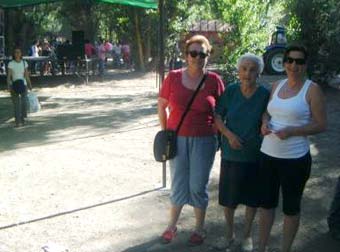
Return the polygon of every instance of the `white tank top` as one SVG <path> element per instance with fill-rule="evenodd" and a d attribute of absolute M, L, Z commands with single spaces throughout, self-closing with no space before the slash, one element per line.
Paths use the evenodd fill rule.
<path fill-rule="evenodd" d="M 272 98 L 268 104 L 267 108 L 268 112 L 271 117 L 269 125 L 273 131 L 281 129 L 288 126 L 300 126 L 308 124 L 311 120 L 311 114 L 310 107 L 306 99 L 307 92 L 312 82 L 310 80 L 306 80 L 303 86 L 296 96 L 284 99 L 280 98 L 278 94 L 282 87 L 288 81 L 285 79 L 280 82 L 273 94 Z M 282 140 L 272 133 L 264 137 L 261 148 L 261 152 L 273 157 L 282 158 L 298 158 L 304 156 L 309 150 L 309 142 L 307 136 L 295 136 Z"/>

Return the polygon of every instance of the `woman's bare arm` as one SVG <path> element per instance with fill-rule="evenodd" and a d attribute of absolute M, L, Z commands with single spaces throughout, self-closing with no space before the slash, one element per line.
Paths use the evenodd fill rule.
<path fill-rule="evenodd" d="M 159 97 L 158 100 L 158 115 L 161 128 L 162 130 L 166 129 L 167 116 L 167 112 L 166 109 L 168 105 L 168 100 L 167 100 L 163 98 Z"/>

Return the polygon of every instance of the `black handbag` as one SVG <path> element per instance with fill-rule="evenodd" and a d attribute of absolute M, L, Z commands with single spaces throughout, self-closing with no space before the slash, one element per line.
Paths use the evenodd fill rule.
<path fill-rule="evenodd" d="M 176 131 L 172 130 L 162 130 L 158 132 L 157 133 L 154 140 L 153 149 L 154 153 L 154 157 L 156 161 L 161 162 L 174 158 L 176 155 L 176 144 L 177 136 Z"/>
<path fill-rule="evenodd" d="M 12 83 L 12 87 L 13 91 L 17 94 L 21 94 L 25 93 L 26 89 L 26 86 L 23 80 L 22 79 L 18 79 L 16 80 Z"/>
<path fill-rule="evenodd" d="M 177 134 L 184 120 L 184 119 L 188 112 L 198 92 L 207 76 L 207 74 L 205 74 L 199 84 L 191 98 L 182 116 L 178 126 L 176 130 L 167 130 L 169 129 L 162 130 L 158 132 L 157 133 L 154 139 L 153 148 L 153 152 L 155 160 L 159 162 L 164 162 L 171 159 L 175 157 L 177 152 Z"/>

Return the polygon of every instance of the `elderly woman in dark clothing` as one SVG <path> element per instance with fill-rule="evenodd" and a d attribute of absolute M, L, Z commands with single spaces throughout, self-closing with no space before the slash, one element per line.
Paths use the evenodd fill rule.
<path fill-rule="evenodd" d="M 228 85 L 224 93 L 219 100 L 216 108 L 215 123 L 217 127 L 223 136 L 222 141 L 222 156 L 219 189 L 219 201 L 220 205 L 224 206 L 224 212 L 227 226 L 225 239 L 216 246 L 223 247 L 230 247 L 234 241 L 234 214 L 237 207 L 240 203 L 246 205 L 244 232 L 242 239 L 242 247 L 244 251 L 251 251 L 253 247 L 251 235 L 251 228 L 258 204 L 258 195 L 256 189 L 257 185 L 257 176 L 259 167 L 258 163 L 262 138 L 260 134 L 261 119 L 266 107 L 269 97 L 269 91 L 265 88 L 257 83 L 257 78 L 262 71 L 264 66 L 262 58 L 252 54 L 248 53 L 241 56 L 237 63 L 239 82 Z"/>

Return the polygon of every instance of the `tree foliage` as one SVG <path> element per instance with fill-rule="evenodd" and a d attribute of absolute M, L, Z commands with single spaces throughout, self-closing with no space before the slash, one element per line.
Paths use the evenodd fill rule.
<path fill-rule="evenodd" d="M 224 61 L 234 65 L 239 56 L 246 52 L 251 52 L 261 54 L 268 42 L 269 36 L 274 29 L 276 25 L 280 24 L 283 19 L 283 5 L 281 1 L 259 0 L 250 1 L 246 0 L 197 0 L 193 1 L 187 0 L 181 1 L 167 1 L 167 10 L 169 23 L 168 27 L 168 37 L 167 44 L 170 49 L 173 48 L 181 33 L 186 32 L 189 24 L 199 20 L 205 19 L 210 20 L 215 19 L 228 24 L 233 27 L 232 31 L 228 33 L 220 34 L 224 41 L 225 45 Z M 167 51 L 171 54 L 171 49 Z"/>
<path fill-rule="evenodd" d="M 92 1 L 76 0 L 72 1 L 64 1 L 56 3 L 36 5 L 37 6 L 6 10 L 8 14 L 8 27 L 6 39 L 7 51 L 9 55 L 15 44 L 19 44 L 26 49 L 30 46 L 33 40 L 60 36 L 64 36 L 70 40 L 71 36 L 73 30 L 84 30 L 86 38 L 92 41 L 98 41 L 99 37 L 116 42 L 120 41 L 129 43 L 132 47 L 134 59 L 137 68 L 144 68 L 144 64 L 148 62 L 148 58 L 157 56 L 157 47 L 153 46 L 157 43 L 157 28 L 158 20 L 157 11 L 116 4 L 100 4 Z"/>
<path fill-rule="evenodd" d="M 326 82 L 336 74 L 339 74 L 340 70 L 340 2 L 336 0 L 290 0 L 287 5 L 291 19 L 289 20 L 288 27 L 296 34 L 293 39 L 300 41 L 308 48 L 310 55 L 310 64 L 311 66 L 310 73 L 317 81 Z"/>
<path fill-rule="evenodd" d="M 270 1 L 255 0 L 253 1 L 237 1 L 219 1 L 219 8 L 222 13 L 223 20 L 233 26 L 232 32 L 226 36 L 227 38 L 227 44 L 231 46 L 226 47 L 226 52 L 230 61 L 234 63 L 240 55 L 246 52 L 251 52 L 257 54 L 262 54 L 263 51 L 268 42 L 268 37 L 274 29 L 276 25 L 280 24 L 282 17 L 280 13 L 282 6 L 278 3 Z"/>
<path fill-rule="evenodd" d="M 289 0 L 285 1 L 271 0 L 255 0 L 251 1 L 245 0 L 196 0 L 192 1 L 184 0 L 182 1 L 167 1 L 168 18 L 169 22 L 168 29 L 168 39 L 167 44 L 170 49 L 173 48 L 180 33 L 185 32 L 189 23 L 202 19 L 218 19 L 225 23 L 229 23 L 233 28 L 232 32 L 224 35 L 225 47 L 225 61 L 230 64 L 234 64 L 239 56 L 246 52 L 252 52 L 256 54 L 261 55 L 264 51 L 265 46 L 268 45 L 268 39 L 277 25 L 284 25 L 287 29 L 288 42 L 299 41 L 305 44 L 311 55 L 311 64 L 310 73 L 315 76 L 318 75 L 325 79 L 340 73 L 340 2 L 337 0 Z"/>
<path fill-rule="evenodd" d="M 189 25 L 200 20 L 218 20 L 232 26 L 232 32 L 221 34 L 225 43 L 224 62 L 233 65 L 242 53 L 251 52 L 261 55 L 276 25 L 284 25 L 287 29 L 288 41 L 302 41 L 310 51 L 313 65 L 312 71 L 317 71 L 323 75 L 333 75 L 339 72 L 340 51 L 340 2 L 336 0 L 289 0 L 285 1 L 273 0 L 185 0 L 177 1 L 165 0 L 165 51 L 168 58 L 172 55 L 181 36 L 188 32 Z M 11 30 L 7 32 L 8 39 L 13 41 L 8 45 L 12 45 L 15 40 L 30 42 L 35 38 L 41 38 L 47 34 L 70 36 L 72 30 L 84 30 L 87 38 L 91 40 L 96 40 L 100 37 L 112 40 L 120 40 L 130 42 L 137 67 L 149 63 L 149 59 L 156 59 L 158 52 L 157 48 L 159 37 L 158 30 L 159 20 L 158 11 L 119 5 L 97 4 L 92 1 L 74 0 L 23 8 L 9 11 L 8 17 Z"/>

